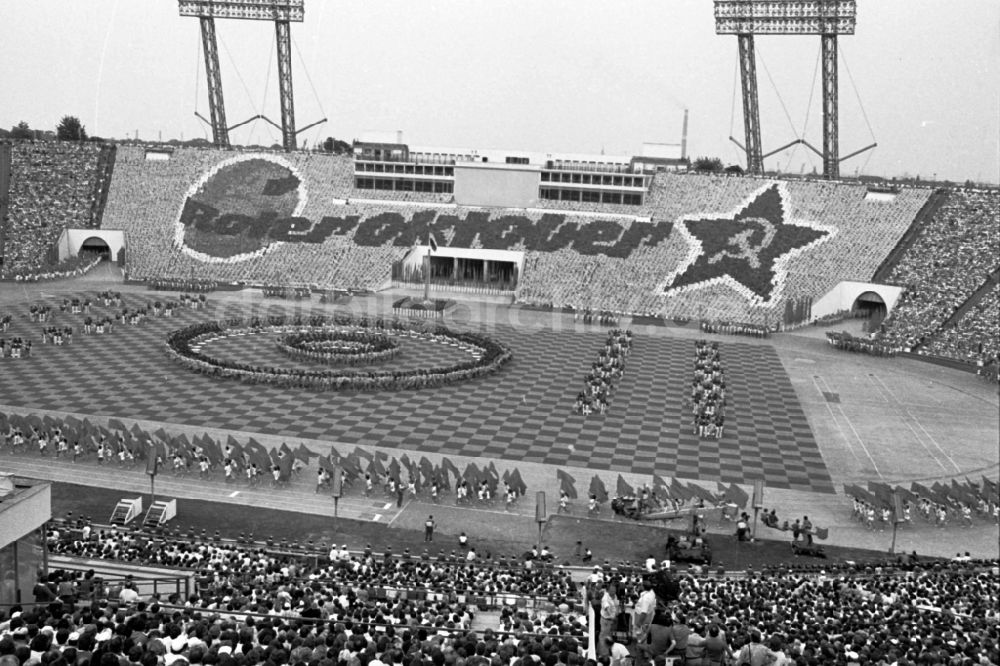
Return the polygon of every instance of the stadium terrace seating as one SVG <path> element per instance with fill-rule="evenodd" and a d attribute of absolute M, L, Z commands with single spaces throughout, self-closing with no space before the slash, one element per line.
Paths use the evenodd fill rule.
<path fill-rule="evenodd" d="M 791 217 L 838 228 L 836 234 L 824 241 L 818 249 L 790 262 L 781 299 L 769 307 L 756 307 L 728 286 L 714 285 L 670 296 L 662 294 L 666 276 L 682 262 L 689 247 L 676 233 L 655 247 L 641 246 L 626 261 L 599 255 L 584 257 L 549 253 L 531 257 L 523 272 L 519 300 L 532 303 L 607 309 L 620 312 L 774 324 L 781 321 L 785 299 L 818 298 L 843 279 L 868 280 L 884 257 L 895 245 L 930 194 L 930 189 L 903 189 L 893 203 L 866 201 L 864 186 L 805 181 L 786 181 Z M 729 217 L 752 195 L 772 181 L 750 178 L 693 175 L 656 174 L 645 205 L 634 210 L 636 215 L 650 215 L 659 225 L 670 221 L 676 226 L 681 218 L 691 216 Z"/>
<path fill-rule="evenodd" d="M 214 544 L 155 537 L 151 534 L 109 531 L 94 532 L 89 539 L 82 539 L 79 534 L 67 529 L 48 532 L 47 539 L 51 553 L 91 559 L 105 559 L 142 565 L 194 570 L 205 581 L 201 591 L 203 596 L 228 596 L 235 589 L 264 585 L 278 581 L 309 586 L 309 581 L 320 580 L 331 586 L 382 588 L 397 592 L 405 590 L 483 596 L 493 598 L 504 595 L 521 595 L 542 598 L 556 604 L 579 596 L 568 572 L 550 567 L 528 568 L 522 562 L 474 564 L 464 561 L 464 553 L 455 561 L 424 560 L 420 557 L 343 554 L 316 562 L 313 556 L 284 555 L 262 549 L 231 544 Z M 227 610 L 251 610 L 248 605 Z"/>
<path fill-rule="evenodd" d="M 156 553 L 159 564 L 200 569 L 199 591 L 188 598 L 144 598 L 128 587 L 97 585 L 91 577 L 55 571 L 35 588 L 37 602 L 0 611 L 0 656 L 22 649 L 27 658 L 37 651 L 41 663 L 86 652 L 91 659 L 77 664 L 107 663 L 125 653 L 133 663 L 154 664 L 158 655 L 168 664 L 217 664 L 224 666 L 307 664 L 348 666 L 381 659 L 382 663 L 421 666 L 471 663 L 474 654 L 496 655 L 495 663 L 584 665 L 588 625 L 582 601 L 598 602 L 605 584 L 614 582 L 623 608 L 629 609 L 638 598 L 646 572 L 630 565 L 596 567 L 587 580 L 585 598 L 560 570 L 488 567 L 337 553 L 313 567 L 308 557 L 293 559 L 238 546 L 175 541 L 149 542 L 137 535 L 91 532 L 86 547 L 78 534 L 49 534 L 52 547 L 86 556 L 136 561 L 135 552 Z M 884 567 L 811 568 L 722 576 L 691 572 L 675 575 L 680 597 L 671 607 L 674 622 L 686 622 L 696 645 L 714 624 L 734 653 L 747 645 L 754 631 L 762 633 L 765 645 L 797 664 L 849 665 L 1000 664 L 997 562 L 923 562 L 913 554 Z M 513 578 L 515 590 L 552 584 L 577 594 L 547 606 L 504 603 L 496 625 L 479 635 L 469 633 L 479 600 L 491 594 L 483 585 Z M 92 604 L 64 614 L 59 601 L 92 600 Z M 426 579 L 410 589 L 411 573 Z M 668 621 L 659 614 L 656 625 Z"/>
<path fill-rule="evenodd" d="M 787 277 L 767 301 L 756 304 L 731 286 L 715 283 L 690 290 L 663 292 L 690 259 L 692 243 L 676 230 L 683 218 L 728 218 L 778 181 L 752 178 L 656 174 L 643 207 L 579 206 L 592 214 L 578 216 L 562 207 L 525 210 L 446 208 L 370 203 L 376 192 L 352 189 L 353 164 L 348 158 L 302 153 L 266 155 L 180 149 L 166 162 L 146 162 L 141 148 L 123 146 L 119 154 L 105 216 L 105 227 L 125 230 L 129 247 L 128 276 L 144 280 L 183 276 L 227 282 L 279 285 L 314 284 L 323 288 L 380 289 L 389 285 L 392 264 L 433 231 L 442 246 L 525 250 L 525 265 L 515 297 L 524 304 L 757 323 L 780 322 L 785 298 L 818 298 L 843 279 L 868 279 L 899 240 L 932 191 L 924 189 L 903 189 L 893 202 L 866 201 L 864 186 L 792 180 L 781 184 L 784 200 L 782 217 L 833 229 L 814 250 L 787 261 Z M 308 192 L 296 194 L 294 187 L 301 182 Z"/>
<path fill-rule="evenodd" d="M 98 226 L 103 181 L 108 175 L 107 170 L 100 168 L 107 163 L 106 154 L 112 147 L 101 143 L 41 141 L 14 141 L 12 145 L 9 221 L 1 236 L 4 240 L 4 275 L 23 274 L 41 271 L 45 266 L 55 263 L 52 250 L 64 229 Z"/>
<path fill-rule="evenodd" d="M 906 287 L 906 291 L 890 317 L 885 321 L 880 337 L 885 343 L 902 348 L 916 348 L 936 333 L 942 326 L 986 281 L 1000 266 L 1000 192 L 993 190 L 952 190 L 947 193 L 947 199 L 920 231 L 918 237 L 890 273 L 888 281 Z M 960 348 L 947 356 L 970 359 Z M 949 346 L 939 344 L 935 349 L 947 352 Z"/>
<path fill-rule="evenodd" d="M 937 332 L 922 348 L 926 353 L 978 363 L 1000 358 L 1000 300 L 1000 285 L 995 285 L 952 326 L 947 326 Z"/>

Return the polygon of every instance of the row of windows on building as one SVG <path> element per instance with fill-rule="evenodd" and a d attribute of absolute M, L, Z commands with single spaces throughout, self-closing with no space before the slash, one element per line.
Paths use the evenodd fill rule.
<path fill-rule="evenodd" d="M 453 193 L 453 182 L 448 182 L 401 179 L 355 178 L 355 188 L 361 190 L 381 190 L 411 192 L 438 193 Z"/>
<path fill-rule="evenodd" d="M 541 182 L 565 183 L 593 185 L 646 188 L 645 178 L 639 176 L 634 177 L 630 176 L 568 172 L 553 172 L 541 171 Z"/>
<path fill-rule="evenodd" d="M 576 202 L 633 205 L 637 206 L 642 205 L 642 195 L 638 193 L 629 193 L 605 191 L 596 191 L 550 188 L 542 187 L 540 191 L 540 198 L 548 200 Z"/>
<path fill-rule="evenodd" d="M 407 175 L 438 176 L 454 177 L 454 170 L 453 166 L 430 165 L 406 163 L 398 163 L 360 162 L 355 162 L 355 172 L 400 174 Z"/>
<path fill-rule="evenodd" d="M 643 194 L 626 192 L 580 190 L 543 187 L 539 190 L 539 197 L 545 200 L 591 203 L 599 203 L 640 206 L 643 202 Z M 359 190 L 377 190 L 445 194 L 453 193 L 454 187 L 452 182 L 412 180 L 408 179 L 388 179 L 359 177 L 355 179 L 355 188 Z"/>

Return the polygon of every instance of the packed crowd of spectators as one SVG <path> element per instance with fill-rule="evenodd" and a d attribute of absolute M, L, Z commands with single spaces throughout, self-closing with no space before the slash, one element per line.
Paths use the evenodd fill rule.
<path fill-rule="evenodd" d="M 549 566 L 533 565 L 530 560 L 485 557 L 476 561 L 468 561 L 466 548 L 460 554 L 398 553 L 374 553 L 370 547 L 354 553 L 334 545 L 327 557 L 314 558 L 312 554 L 289 554 L 257 546 L 158 537 L 151 534 L 117 529 L 93 530 L 85 523 L 78 529 L 51 529 L 47 536 L 50 553 L 90 559 L 105 559 L 141 565 L 193 570 L 199 579 L 199 596 L 204 605 L 231 611 L 258 612 L 263 596 L 301 599 L 306 595 L 338 597 L 342 588 L 366 589 L 371 598 L 417 598 L 419 591 L 434 598 L 481 597 L 493 600 L 491 606 L 511 603 L 514 596 L 530 596 L 558 604 L 576 599 L 580 594 L 567 571 Z"/>
<path fill-rule="evenodd" d="M 617 605 L 604 599 L 610 589 L 619 609 L 634 603 L 636 611 L 631 621 L 634 634 L 644 629 L 650 640 L 645 650 L 655 656 L 686 657 L 686 664 L 727 664 L 834 665 L 999 664 L 1000 658 L 997 599 L 1000 588 L 996 562 L 922 566 L 915 552 L 900 569 L 879 569 L 858 574 L 784 572 L 736 578 L 716 578 L 698 575 L 672 576 L 673 601 L 654 603 L 665 596 L 653 591 L 663 585 L 643 572 L 610 574 L 597 568 L 592 576 L 588 597 L 597 611 Z M 602 635 L 618 629 L 618 623 L 602 623 Z M 753 660 L 740 661 L 745 652 L 754 652 Z"/>
<path fill-rule="evenodd" d="M 5 666 L 47 664 L 83 666 L 131 663 L 144 666 L 200 664 L 226 666 L 313 664 L 320 666 L 402 666 L 483 664 L 565 658 L 567 666 L 583 666 L 579 639 L 561 634 L 554 614 L 537 618 L 539 631 L 551 627 L 551 633 L 527 634 L 522 627 L 532 626 L 530 618 L 516 618 L 516 628 L 508 633 L 487 628 L 481 635 L 469 629 L 475 609 L 454 603 L 404 600 L 380 601 L 364 600 L 352 591 L 337 596 L 332 602 L 297 611 L 286 602 L 261 615 L 236 617 L 211 609 L 173 606 L 179 599 L 145 600 L 129 588 L 131 602 L 95 603 L 77 610 L 59 601 L 29 609 L 16 605 L 10 614 L 0 610 L 0 658 Z"/>
<path fill-rule="evenodd" d="M 663 292 L 663 277 L 687 258 L 689 249 L 678 234 L 668 234 L 674 220 L 693 215 L 728 214 L 770 181 L 706 176 L 700 177 L 656 174 L 645 205 L 625 216 L 621 206 L 607 212 L 608 219 L 563 212 L 564 225 L 581 225 L 601 244 L 636 243 L 625 259 L 600 253 L 583 255 L 570 248 L 542 253 L 528 247 L 515 298 L 521 303 L 632 314 L 675 315 L 760 324 L 779 320 L 785 299 L 817 298 L 841 280 L 871 275 L 899 239 L 929 195 L 930 190 L 905 189 L 891 202 L 867 202 L 863 186 L 810 182 L 784 183 L 795 209 L 812 211 L 807 219 L 838 228 L 838 232 L 824 243 L 824 251 L 792 263 L 782 289 L 783 300 L 762 309 L 723 284 L 668 296 Z M 176 213 L 191 185 L 220 161 L 220 155 L 211 151 L 178 150 L 168 162 L 145 161 L 141 147 L 121 147 L 105 219 L 105 227 L 124 229 L 130 238 L 142 239 L 128 255 L 128 276 L 140 279 L 191 276 L 225 282 L 275 285 L 308 284 L 345 289 L 381 289 L 391 281 L 390 268 L 409 249 L 393 243 L 361 246 L 353 242 L 353 232 L 331 236 L 321 243 L 283 243 L 250 260 L 205 262 L 181 251 L 177 243 Z M 325 216 L 363 220 L 386 214 L 453 216 L 478 225 L 484 216 L 481 210 L 440 206 L 428 201 L 426 210 L 366 200 L 352 189 L 353 163 L 348 159 L 318 155 L 296 154 L 284 157 L 296 168 L 310 192 L 302 217 L 316 222 Z M 556 213 L 541 208 L 490 214 L 484 233 L 489 234 L 503 216 L 525 217 L 536 224 Z M 626 235 L 632 223 L 651 224 L 660 229 L 649 244 Z M 618 238 L 609 237 L 609 220 L 623 228 Z M 585 212 L 605 211 L 599 204 L 580 206 Z M 490 246 L 479 237 L 469 247 Z"/>
<path fill-rule="evenodd" d="M 47 536 L 53 552 L 196 570 L 199 590 L 191 596 L 147 597 L 131 583 L 108 585 L 91 574 L 51 574 L 34 589 L 39 605 L 16 606 L 0 613 L 0 659 L 13 654 L 10 666 L 71 662 L 79 666 L 116 663 L 239 666 L 270 664 L 454 666 L 525 664 L 584 666 L 662 663 L 667 656 L 690 666 L 738 663 L 791 665 L 890 666 L 1000 664 L 999 564 L 960 557 L 949 563 L 923 561 L 914 553 L 885 567 L 751 573 L 741 576 L 667 573 L 652 560 L 645 565 L 596 566 L 581 590 L 562 569 L 515 563 L 470 564 L 448 556 L 373 554 L 369 548 L 353 553 L 335 546 L 326 558 L 297 557 L 236 545 L 155 539 L 112 531 L 95 531 L 88 525 L 78 531 L 58 528 Z M 496 626 L 474 634 L 469 627 L 483 606 L 501 607 Z M 588 659 L 588 633 L 596 633 L 596 659 Z M 594 623 L 589 622 L 584 601 L 594 607 Z M 537 601 L 527 605 L 517 602 L 522 595 Z"/>
<path fill-rule="evenodd" d="M 9 219 L 0 237 L 4 240 L 2 277 L 26 276 L 44 274 L 53 263 L 52 251 L 63 230 L 67 228 L 85 228 L 94 224 L 93 211 L 98 204 L 101 144 L 81 142 L 43 141 L 14 141 L 11 147 L 11 178 L 9 194 Z"/>
<path fill-rule="evenodd" d="M 913 244 L 904 254 L 889 275 L 888 282 L 905 286 L 906 290 L 877 337 L 894 348 L 917 349 L 971 361 L 983 360 L 996 351 L 995 326 L 991 345 L 987 343 L 980 355 L 979 313 L 973 313 L 968 328 L 945 334 L 937 345 L 932 341 L 947 321 L 987 280 L 1000 266 L 1000 226 L 996 222 L 1000 215 L 1000 192 L 993 190 L 952 190 L 933 216 L 927 221 Z M 961 340 L 966 333 L 975 338 L 967 345 Z"/>
<path fill-rule="evenodd" d="M 929 353 L 981 364 L 995 363 L 1000 356 L 1000 297 L 1000 283 L 991 289 L 960 318 L 953 324 L 944 327 L 931 337 L 922 348 Z"/>
<path fill-rule="evenodd" d="M 584 379 L 584 388 L 578 393 L 574 407 L 575 412 L 586 415 L 596 412 L 604 414 L 608 408 L 616 385 L 625 374 L 625 362 L 631 350 L 633 337 L 631 330 L 613 329 L 609 333 L 604 346 L 588 374 Z"/>
<path fill-rule="evenodd" d="M 3 271 L 3 277 L 19 282 L 34 282 L 78 277 L 87 273 L 100 264 L 103 258 L 100 253 L 81 251 L 78 255 L 69 257 L 63 261 L 53 264 L 44 263 L 20 269 L 11 269 Z"/>
<path fill-rule="evenodd" d="M 705 339 L 695 342 L 695 358 L 691 397 L 694 431 L 699 437 L 720 439 L 723 435 L 725 420 L 726 396 L 726 379 L 717 342 L 708 343 Z"/>

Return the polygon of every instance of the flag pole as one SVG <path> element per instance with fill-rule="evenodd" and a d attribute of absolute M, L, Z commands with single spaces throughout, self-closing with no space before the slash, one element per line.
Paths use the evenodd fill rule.
<path fill-rule="evenodd" d="M 425 303 L 430 301 L 429 295 L 430 283 L 430 267 L 431 263 L 430 259 L 433 246 L 430 241 L 430 237 L 428 237 L 428 244 L 427 251 L 423 257 L 424 277 L 424 295 L 423 299 Z"/>
<path fill-rule="evenodd" d="M 430 275 L 430 248 L 423 258 L 424 270 L 424 275 L 425 279 L 424 284 L 424 294 L 423 299 L 425 302 L 429 302 Z"/>

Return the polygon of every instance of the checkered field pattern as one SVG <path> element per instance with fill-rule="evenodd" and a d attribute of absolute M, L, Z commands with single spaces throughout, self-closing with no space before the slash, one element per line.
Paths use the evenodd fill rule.
<path fill-rule="evenodd" d="M 25 336 L 35 341 L 32 359 L 0 359 L 0 402 L 40 410 L 59 410 L 322 440 L 556 465 L 738 483 L 763 476 L 770 487 L 833 493 L 832 481 L 788 377 L 772 347 L 725 341 L 719 344 L 728 382 L 725 436 L 720 440 L 700 440 L 693 432 L 691 413 L 685 404 L 693 372 L 694 344 L 689 340 L 636 335 L 624 378 L 614 393 L 608 414 L 584 416 L 573 413 L 573 402 L 590 364 L 607 337 L 605 330 L 594 327 L 584 332 L 516 329 L 502 325 L 485 332 L 511 347 L 515 358 L 496 375 L 428 390 L 372 393 L 322 393 L 264 385 L 251 385 L 191 373 L 168 359 L 164 351 L 167 332 L 198 321 L 235 315 L 233 304 L 200 310 L 181 309 L 173 318 L 148 318 L 136 327 L 116 323 L 113 334 L 84 336 L 79 331 L 85 316 L 58 312 L 58 299 L 50 300 L 55 315 L 45 325 L 28 321 L 28 302 L 6 311 L 15 316 L 11 329 L 0 337 Z M 462 352 L 434 343 L 407 341 L 395 364 L 453 359 Z M 274 349 L 273 338 L 260 337 L 239 351 L 237 338 L 211 343 L 223 351 L 245 360 L 267 352 L 286 366 L 294 363 Z M 40 344 L 41 326 L 74 326 L 73 345 L 60 347 Z M 238 313 L 265 315 L 294 305 L 245 305 Z M 127 308 L 174 296 L 160 292 L 144 298 L 125 295 Z M 114 313 L 96 304 L 90 317 Z"/>

